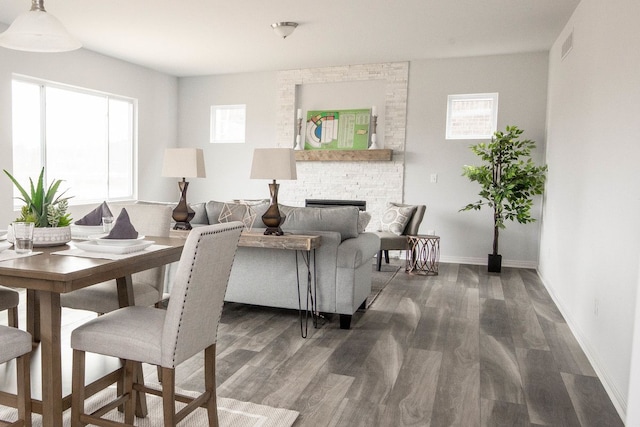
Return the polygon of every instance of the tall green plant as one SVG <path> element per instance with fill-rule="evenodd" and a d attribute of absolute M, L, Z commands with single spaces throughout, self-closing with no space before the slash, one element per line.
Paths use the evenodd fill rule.
<path fill-rule="evenodd" d="M 515 220 L 521 223 L 529 223 L 536 220 L 531 217 L 532 197 L 543 193 L 546 177 L 547 165 L 536 166 L 530 157 L 531 152 L 535 147 L 535 143 L 530 140 L 519 140 L 519 136 L 524 132 L 515 126 L 507 126 L 505 132 L 496 131 L 490 143 L 480 143 L 469 148 L 485 163 L 480 166 L 474 166 L 464 165 L 463 174 L 473 182 L 479 183 L 481 187 L 479 194 L 482 199 L 474 203 L 470 203 L 459 211 L 480 210 L 483 205 L 493 209 L 494 228 L 493 255 L 498 255 L 499 230 L 504 229 L 506 220 Z"/>
<path fill-rule="evenodd" d="M 30 187 L 30 192 L 26 191 L 8 171 L 4 170 L 5 173 L 20 192 L 23 197 L 17 197 L 25 203 L 21 210 L 21 216 L 15 220 L 18 222 L 34 222 L 36 227 L 51 227 L 66 226 L 70 224 L 72 220 L 66 212 L 68 204 L 69 197 L 62 197 L 67 190 L 63 191 L 60 195 L 56 195 L 62 180 L 54 180 L 45 191 L 44 182 L 44 168 L 42 168 L 36 185 L 34 186 L 33 180 L 29 177 Z"/>

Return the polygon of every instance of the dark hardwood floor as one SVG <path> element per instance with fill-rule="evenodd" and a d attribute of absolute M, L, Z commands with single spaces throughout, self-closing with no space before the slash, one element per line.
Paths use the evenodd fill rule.
<path fill-rule="evenodd" d="M 619 426 L 623 424 L 602 385 L 561 315 L 533 270 L 505 268 L 500 275 L 486 274 L 486 267 L 440 263 L 440 275 L 428 277 L 409 275 L 400 270 L 367 310 L 354 315 L 351 330 L 340 330 L 337 316 L 323 320 L 321 328 L 309 330 L 309 338 L 301 339 L 298 312 L 226 303 L 218 333 L 217 378 L 219 396 L 297 410 L 301 413 L 294 426 L 599 426 Z M 203 390 L 202 355 L 198 355 L 178 367 L 176 382 L 183 389 Z M 64 309 L 62 321 L 70 327 L 77 324 L 78 312 Z M 148 382 L 156 382 L 156 368 L 144 367 Z M 388 276 L 392 266 L 382 266 Z"/>

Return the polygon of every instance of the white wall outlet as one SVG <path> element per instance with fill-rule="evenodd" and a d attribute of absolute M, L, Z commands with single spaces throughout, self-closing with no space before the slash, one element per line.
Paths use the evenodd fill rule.
<path fill-rule="evenodd" d="M 430 175 L 430 183 L 437 183 L 438 181 L 438 174 L 436 173 L 434 173 Z"/>

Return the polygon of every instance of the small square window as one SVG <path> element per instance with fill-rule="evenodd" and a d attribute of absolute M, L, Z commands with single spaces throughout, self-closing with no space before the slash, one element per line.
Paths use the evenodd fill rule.
<path fill-rule="evenodd" d="M 497 129 L 498 93 L 483 93 L 477 94 L 449 95 L 447 108 L 446 139 L 490 139 Z"/>
<path fill-rule="evenodd" d="M 245 137 L 246 111 L 246 105 L 242 104 L 240 105 L 225 105 L 211 106 L 210 143 L 245 143 Z"/>

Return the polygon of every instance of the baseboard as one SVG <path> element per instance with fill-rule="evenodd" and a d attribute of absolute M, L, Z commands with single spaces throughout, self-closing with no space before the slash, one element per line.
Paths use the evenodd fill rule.
<path fill-rule="evenodd" d="M 547 291 L 558 308 L 585 355 L 591 364 L 623 422 L 626 418 L 627 406 L 627 400 L 613 384 L 597 354 L 588 343 L 582 330 L 569 314 L 561 300 L 557 296 L 548 282 L 536 268 L 537 274 Z"/>
<path fill-rule="evenodd" d="M 445 263 L 480 265 L 487 265 L 487 257 L 482 258 L 474 257 L 460 257 L 440 256 L 440 262 Z M 538 265 L 537 261 L 532 261 L 512 260 L 503 258 L 502 266 L 507 267 L 533 269 L 537 269 Z M 397 258 L 402 260 L 406 259 L 404 251 L 399 250 L 389 251 L 391 258 L 397 257 Z"/>
<path fill-rule="evenodd" d="M 440 258 L 440 262 L 447 263 L 467 264 L 476 265 L 487 265 L 487 258 L 465 257 L 446 257 L 444 256 Z M 531 261 L 511 260 L 503 258 L 502 266 L 506 267 L 521 268 L 532 269 L 536 269 L 538 265 L 537 262 Z"/>

